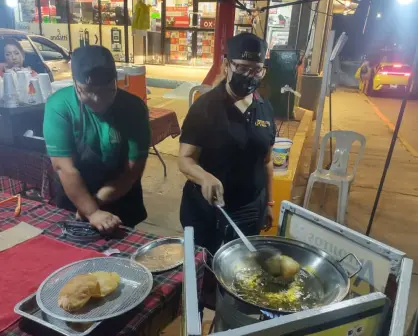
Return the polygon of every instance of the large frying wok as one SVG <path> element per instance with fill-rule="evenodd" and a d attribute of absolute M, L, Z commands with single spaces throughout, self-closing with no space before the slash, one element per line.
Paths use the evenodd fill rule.
<path fill-rule="evenodd" d="M 256 249 L 265 246 L 270 246 L 278 249 L 285 255 L 289 256 L 298 262 L 301 266 L 303 272 L 309 270 L 309 274 L 313 274 L 316 279 L 321 285 L 321 293 L 315 303 L 315 308 L 342 301 L 348 295 L 350 288 L 350 278 L 359 272 L 362 266 L 359 260 L 352 253 L 348 254 L 338 261 L 334 259 L 331 255 L 319 249 L 296 240 L 273 236 L 252 236 L 248 238 Z M 248 250 L 239 238 L 222 246 L 216 253 L 212 262 L 212 269 L 221 287 L 237 299 L 258 308 L 282 314 L 295 312 L 296 311 L 280 307 L 276 309 L 260 304 L 255 304 L 244 299 L 238 294 L 234 285 L 234 281 L 237 277 L 237 273 L 244 269 L 249 270 L 255 270 L 260 268 L 253 256 Z M 358 266 L 356 271 L 350 274 L 341 266 L 341 262 L 349 256 L 356 262 Z M 306 290 L 316 291 L 318 287 L 314 286 L 311 288 L 306 288 Z"/>

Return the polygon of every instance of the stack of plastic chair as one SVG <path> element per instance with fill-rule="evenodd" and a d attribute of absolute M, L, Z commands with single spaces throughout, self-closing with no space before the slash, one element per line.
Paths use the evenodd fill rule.
<path fill-rule="evenodd" d="M 358 133 L 351 131 L 333 131 L 328 133 L 323 137 L 320 148 L 319 158 L 316 170 L 311 174 L 309 178 L 304 200 L 304 208 L 308 208 L 314 184 L 316 182 L 335 185 L 339 188 L 339 192 L 337 216 L 337 222 L 343 225 L 346 211 L 348 204 L 349 193 L 351 185 L 354 180 L 358 164 L 362 157 L 364 152 L 366 141 L 365 137 Z M 335 140 L 335 149 L 333 155 L 333 160 L 329 169 L 323 168 L 325 151 L 330 138 Z M 348 173 L 348 166 L 351 149 L 354 142 L 360 142 L 360 148 L 357 154 L 352 170 Z"/>
<path fill-rule="evenodd" d="M 189 107 L 196 101 L 198 97 L 199 97 L 203 94 L 211 90 L 212 88 L 211 86 L 207 85 L 199 85 L 194 87 L 193 86 L 190 90 L 189 95 Z"/>

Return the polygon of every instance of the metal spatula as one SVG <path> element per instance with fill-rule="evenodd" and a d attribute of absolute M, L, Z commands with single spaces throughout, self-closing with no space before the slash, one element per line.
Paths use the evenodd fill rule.
<path fill-rule="evenodd" d="M 255 259 L 264 270 L 268 273 L 274 277 L 281 276 L 281 258 L 280 260 L 281 252 L 275 249 L 264 247 L 259 250 L 255 249 L 255 248 L 239 228 L 235 223 L 225 211 L 221 205 L 215 205 L 221 212 L 238 235 L 245 245 L 250 252 L 254 253 Z"/>

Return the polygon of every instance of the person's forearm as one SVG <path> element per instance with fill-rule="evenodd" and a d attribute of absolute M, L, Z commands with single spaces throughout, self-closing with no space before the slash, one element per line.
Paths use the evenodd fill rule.
<path fill-rule="evenodd" d="M 123 172 L 116 179 L 111 181 L 107 183 L 96 193 L 96 197 L 99 201 L 101 206 L 110 203 L 119 199 L 126 195 L 132 188 L 136 181 L 142 178 L 146 163 L 146 159 L 135 162 L 129 162 Z"/>
<path fill-rule="evenodd" d="M 181 172 L 185 175 L 187 179 L 199 185 L 201 185 L 205 175 L 209 173 L 204 170 L 193 158 L 187 157 L 180 157 L 179 160 L 179 168 Z"/>
<path fill-rule="evenodd" d="M 94 197 L 89 193 L 79 172 L 76 168 L 68 170 L 59 170 L 57 171 L 65 192 L 67 196 L 76 207 L 79 213 L 87 217 L 87 218 L 99 209 L 99 206 Z"/>
<path fill-rule="evenodd" d="M 119 199 L 126 195 L 131 189 L 135 181 L 131 179 L 127 176 L 122 175 L 114 180 L 107 183 L 96 193 L 96 197 L 99 201 L 101 205 L 104 205 L 110 203 Z"/>
<path fill-rule="evenodd" d="M 273 201 L 273 174 L 274 176 L 273 169 L 273 161 L 271 160 L 265 164 L 266 176 L 266 182 L 267 200 L 270 201 L 268 202 Z"/>

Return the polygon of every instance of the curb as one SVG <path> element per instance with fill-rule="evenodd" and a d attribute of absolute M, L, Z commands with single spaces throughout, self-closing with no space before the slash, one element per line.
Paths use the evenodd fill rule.
<path fill-rule="evenodd" d="M 387 126 L 392 132 L 393 133 L 395 129 L 395 125 L 388 119 L 372 101 L 363 93 L 361 93 L 372 108 L 373 110 L 376 114 Z M 414 149 L 414 148 L 403 136 L 399 131 L 398 136 L 399 137 L 397 137 L 409 153 L 416 158 L 418 158 L 418 150 Z"/>
<path fill-rule="evenodd" d="M 159 78 L 147 78 L 147 80 L 146 85 L 150 87 L 162 88 L 169 89 L 174 89 L 181 85 L 182 84 L 186 82 L 184 81 L 174 80 Z"/>

